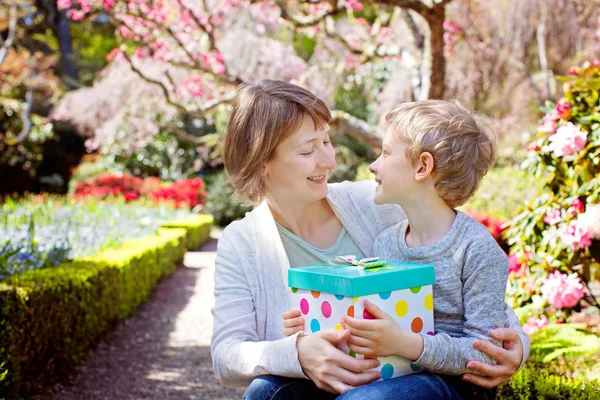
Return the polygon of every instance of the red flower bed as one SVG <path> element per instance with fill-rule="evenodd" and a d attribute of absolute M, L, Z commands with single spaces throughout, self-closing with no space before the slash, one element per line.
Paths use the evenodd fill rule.
<path fill-rule="evenodd" d="M 80 183 L 76 186 L 75 197 L 93 197 L 103 199 L 109 196 L 122 195 L 128 201 L 136 200 L 142 196 L 141 188 L 144 180 L 133 176 L 124 174 L 123 175 L 101 174 L 87 181 Z"/>
<path fill-rule="evenodd" d="M 154 177 L 142 179 L 126 174 L 119 175 L 107 174 L 103 174 L 76 185 L 75 198 L 88 197 L 94 197 L 99 199 L 103 199 L 109 196 L 123 196 L 127 202 L 143 198 L 159 202 L 171 202 L 177 208 L 192 208 L 198 205 L 205 204 L 206 200 L 205 183 L 199 178 L 189 179 L 166 184 L 161 184 L 160 180 Z"/>
<path fill-rule="evenodd" d="M 206 194 L 204 182 L 199 177 L 191 179 L 175 182 L 168 186 L 160 188 L 152 192 L 151 195 L 156 201 L 172 201 L 177 209 L 183 207 L 192 208 L 198 205 L 205 204 L 206 200 Z"/>

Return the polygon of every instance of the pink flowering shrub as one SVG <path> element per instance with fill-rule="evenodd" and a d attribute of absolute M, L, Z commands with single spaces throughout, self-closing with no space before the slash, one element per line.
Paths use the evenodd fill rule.
<path fill-rule="evenodd" d="M 541 295 L 546 301 L 557 309 L 571 308 L 577 305 L 584 295 L 584 288 L 579 277 L 574 273 L 567 275 L 556 270 L 547 276 L 541 288 Z"/>
<path fill-rule="evenodd" d="M 548 104 L 534 140 L 528 147 L 528 156 L 523 166 L 545 183 L 541 193 L 524 206 L 522 212 L 510 222 L 505 235 L 511 247 L 511 279 L 508 290 L 514 306 L 519 306 L 534 302 L 534 298 L 539 298 L 549 319 L 569 317 L 570 310 L 597 304 L 588 287 L 591 265 L 600 261 L 600 88 L 597 82 L 600 78 L 600 61 L 596 60 L 570 69 L 568 77 L 564 77 L 564 97 L 554 105 Z M 530 329 L 539 329 L 539 320 L 528 322 Z"/>
<path fill-rule="evenodd" d="M 524 331 L 529 335 L 530 335 L 548 325 L 549 321 L 547 317 L 544 314 L 542 317 L 538 318 L 534 317 L 530 317 L 526 323 L 522 326 Z"/>

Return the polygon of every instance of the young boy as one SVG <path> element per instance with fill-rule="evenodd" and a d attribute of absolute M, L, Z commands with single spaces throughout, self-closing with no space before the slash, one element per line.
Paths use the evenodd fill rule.
<path fill-rule="evenodd" d="M 507 257 L 490 234 L 483 226 L 455 208 L 465 203 L 475 192 L 482 178 L 495 161 L 497 151 L 494 136 L 479 122 L 473 114 L 457 102 L 430 100 L 401 104 L 385 117 L 389 125 L 384 137 L 381 156 L 369 167 L 378 184 L 374 200 L 376 204 L 397 203 L 406 213 L 407 219 L 381 233 L 373 246 L 373 253 L 383 259 L 408 261 L 431 264 L 435 266 L 434 307 L 435 335 L 417 334 L 403 329 L 385 313 L 373 304 L 366 301 L 365 307 L 377 319 L 363 320 L 345 316 L 342 320 L 343 327 L 352 331 L 347 345 L 356 353 L 379 356 L 401 356 L 437 375 L 431 375 L 432 379 L 443 379 L 464 398 L 493 398 L 495 393 L 460 381 L 458 375 L 468 372 L 467 363 L 472 360 L 495 364 L 492 358 L 473 348 L 472 344 L 477 338 L 502 346 L 488 334 L 494 329 L 508 326 L 504 300 L 508 271 Z"/>

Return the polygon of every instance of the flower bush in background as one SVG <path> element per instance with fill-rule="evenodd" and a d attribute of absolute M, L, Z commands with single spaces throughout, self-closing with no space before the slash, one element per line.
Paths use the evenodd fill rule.
<path fill-rule="evenodd" d="M 168 183 L 161 183 L 160 179 L 153 177 L 143 179 L 126 174 L 113 174 L 107 173 L 98 176 L 77 185 L 75 191 L 75 198 L 92 197 L 98 199 L 102 199 L 112 196 L 122 196 L 127 202 L 140 199 L 146 199 L 161 203 L 170 203 L 176 208 L 192 208 L 206 203 L 206 191 L 204 182 L 199 178 L 194 178 Z"/>
<path fill-rule="evenodd" d="M 534 304 L 537 308 L 537 315 L 529 318 L 526 329 L 533 331 L 544 325 L 546 316 L 555 321 L 567 319 L 572 312 L 587 306 L 598 306 L 588 287 L 591 276 L 590 270 L 600 259 L 600 60 L 595 60 L 569 70 L 569 76 L 563 78 L 565 95 L 556 105 L 548 103 L 535 139 L 528 147 L 528 156 L 523 166 L 537 178 L 543 180 L 544 185 L 539 194 L 524 206 L 519 215 L 512 220 L 505 236 L 510 244 L 511 278 L 508 291 L 512 298 L 513 307 Z"/>

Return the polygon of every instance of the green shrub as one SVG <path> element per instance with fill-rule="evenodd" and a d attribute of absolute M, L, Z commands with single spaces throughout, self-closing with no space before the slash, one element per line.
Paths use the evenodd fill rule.
<path fill-rule="evenodd" d="M 246 212 L 250 211 L 252 207 L 246 207 L 236 202 L 232 199 L 234 191 L 232 186 L 228 182 L 228 177 L 227 172 L 223 171 L 214 175 L 214 178 L 206 180 L 212 182 L 207 185 L 207 202 L 205 208 L 205 212 L 213 216 L 216 224 L 220 226 L 225 226 L 235 220 L 243 218 Z"/>
<path fill-rule="evenodd" d="M 0 387 L 0 396 L 11 398 L 32 392 L 35 387 L 55 381 L 57 377 L 63 376 L 76 364 L 82 361 L 91 345 L 116 322 L 131 315 L 140 304 L 145 301 L 158 281 L 173 272 L 185 254 L 188 237 L 191 244 L 197 245 L 200 238 L 207 238 L 212 221 L 210 217 L 199 216 L 194 220 L 187 223 L 173 222 L 170 226 L 178 224 L 184 228 L 160 228 L 155 236 L 128 241 L 120 247 L 106 250 L 95 256 L 61 264 L 57 267 L 32 271 L 19 276 L 14 276 L 0 284 L 0 359 L 8 368 L 7 385 Z"/>
<path fill-rule="evenodd" d="M 562 400 L 567 399 L 596 400 L 600 398 L 600 381 L 588 381 L 580 379 L 569 379 L 562 376 L 552 374 L 543 369 L 543 365 L 536 365 L 532 363 L 528 363 L 522 367 L 520 371 L 512 377 L 510 381 L 500 387 L 498 393 L 498 399 L 535 399 Z"/>
<path fill-rule="evenodd" d="M 536 363 L 545 365 L 548 371 L 572 378 L 579 378 L 589 380 L 600 380 L 600 337 L 581 328 L 574 324 L 551 324 L 532 334 L 532 345 L 529 359 Z"/>
<path fill-rule="evenodd" d="M 502 167 L 490 170 L 483 179 L 479 188 L 475 194 L 461 209 L 463 209 L 497 218 L 505 221 L 514 217 L 518 214 L 524 203 L 534 197 L 542 186 L 542 183 L 537 181 L 532 175 L 524 171 L 515 169 L 511 167 Z"/>

